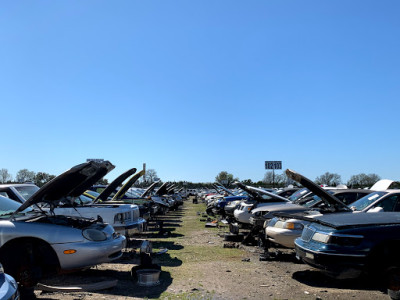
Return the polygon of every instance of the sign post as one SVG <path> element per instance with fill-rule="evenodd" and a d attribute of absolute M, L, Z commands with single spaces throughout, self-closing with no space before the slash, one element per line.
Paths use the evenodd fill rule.
<path fill-rule="evenodd" d="M 273 189 L 275 186 L 275 177 L 274 170 L 277 169 L 282 169 L 282 161 L 265 161 L 265 169 L 272 169 L 273 175 Z"/>

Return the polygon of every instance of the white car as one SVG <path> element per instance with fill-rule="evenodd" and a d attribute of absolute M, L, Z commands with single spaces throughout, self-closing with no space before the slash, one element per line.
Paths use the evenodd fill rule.
<path fill-rule="evenodd" d="M 48 211 L 52 210 L 57 215 L 81 217 L 96 219 L 100 219 L 104 222 L 113 226 L 115 231 L 128 237 L 143 231 L 144 226 L 146 221 L 140 217 L 139 206 L 132 204 L 93 204 L 92 199 L 83 195 L 75 196 L 70 196 L 62 197 L 56 206 L 51 205 L 42 206 L 41 209 Z M 0 195 L 7 197 L 21 203 L 23 203 L 39 190 L 39 187 L 33 184 L 7 184 L 5 185 L 0 185 Z M 82 194 L 84 191 L 82 188 Z"/>
<path fill-rule="evenodd" d="M 262 197 L 257 197 L 261 199 L 265 202 L 258 202 L 254 203 L 250 202 L 242 202 L 238 209 L 234 210 L 234 216 L 237 221 L 244 224 L 251 224 L 250 219 L 253 215 L 253 209 L 259 209 L 263 207 L 267 207 L 272 205 L 287 204 L 291 202 L 288 199 L 280 196 L 274 193 L 261 189 L 248 186 L 246 188 L 254 193 L 264 196 Z"/>

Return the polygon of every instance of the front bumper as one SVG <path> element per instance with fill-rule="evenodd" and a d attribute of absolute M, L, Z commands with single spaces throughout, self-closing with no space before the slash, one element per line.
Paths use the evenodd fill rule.
<path fill-rule="evenodd" d="M 18 285 L 14 279 L 14 278 L 7 274 L 2 274 L 1 276 L 0 293 L 0 299 L 18 300 L 20 296 L 19 293 L 18 289 Z"/>
<path fill-rule="evenodd" d="M 296 238 L 301 236 L 302 232 L 302 230 L 297 230 L 285 229 L 268 226 L 266 229 L 266 238 L 270 241 L 276 244 L 281 245 L 285 247 L 294 249 L 296 247 L 295 246 L 294 242 Z"/>
<path fill-rule="evenodd" d="M 253 215 L 247 211 L 235 211 L 234 214 L 235 219 L 240 223 L 249 224 L 250 224 L 250 217 Z"/>
<path fill-rule="evenodd" d="M 141 218 L 138 219 L 138 220 L 134 222 L 130 222 L 125 224 L 121 224 L 121 226 L 114 226 L 114 230 L 120 234 L 128 237 L 132 235 L 138 234 L 143 232 L 145 227 L 146 221 L 145 219 Z"/>
<path fill-rule="evenodd" d="M 54 249 L 59 259 L 61 269 L 65 270 L 74 269 L 80 269 L 96 265 L 113 261 L 121 257 L 122 255 L 122 250 L 126 244 L 126 240 L 125 236 L 118 236 L 117 238 L 99 242 L 90 241 L 86 240 L 81 242 L 58 244 L 52 244 L 53 249 Z M 75 250 L 76 252 L 72 254 L 63 254 L 67 250 Z"/>
<path fill-rule="evenodd" d="M 314 249 L 309 249 L 299 237 L 295 242 L 296 256 L 311 266 L 320 270 L 332 277 L 339 279 L 350 279 L 357 278 L 364 272 L 366 263 L 366 255 L 353 255 L 338 253 L 328 253 Z"/>

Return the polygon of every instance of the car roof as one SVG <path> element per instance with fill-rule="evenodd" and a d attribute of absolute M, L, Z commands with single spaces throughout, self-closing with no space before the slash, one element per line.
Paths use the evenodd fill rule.
<path fill-rule="evenodd" d="M 9 184 L 0 184 L 0 188 L 5 187 L 9 187 L 24 186 L 33 186 L 36 184 L 32 183 L 11 183 Z"/>

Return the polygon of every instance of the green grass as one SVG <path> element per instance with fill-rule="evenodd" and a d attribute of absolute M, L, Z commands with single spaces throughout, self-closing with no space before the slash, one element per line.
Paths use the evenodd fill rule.
<path fill-rule="evenodd" d="M 224 248 L 219 244 L 202 243 L 196 244 L 196 235 L 207 234 L 213 233 L 216 236 L 218 232 L 218 228 L 205 228 L 205 222 L 200 221 L 201 216 L 198 212 L 203 213 L 205 210 L 205 204 L 193 204 L 190 200 L 185 202 L 183 209 L 176 213 L 171 212 L 165 216 L 165 219 L 179 220 L 179 226 L 171 228 L 165 227 L 167 231 L 172 229 L 171 236 L 152 238 L 154 253 L 163 248 L 169 248 L 168 252 L 157 257 L 157 263 L 159 263 L 164 271 L 169 272 L 172 279 L 176 286 L 186 286 L 188 277 L 199 281 L 202 275 L 194 272 L 203 262 L 238 261 L 243 257 L 243 250 L 239 249 Z M 212 299 L 215 292 L 204 290 L 200 282 L 194 290 L 186 291 L 182 290 L 175 293 L 168 291 L 162 293 L 159 299 Z M 179 216 L 182 212 L 183 216 Z"/>

